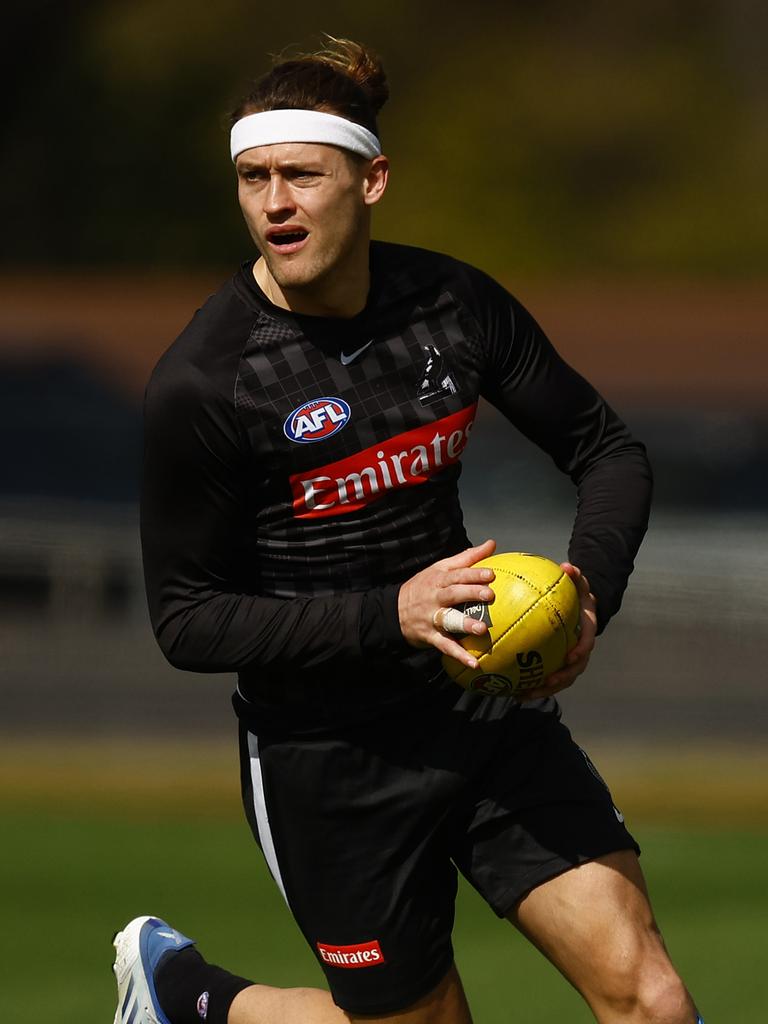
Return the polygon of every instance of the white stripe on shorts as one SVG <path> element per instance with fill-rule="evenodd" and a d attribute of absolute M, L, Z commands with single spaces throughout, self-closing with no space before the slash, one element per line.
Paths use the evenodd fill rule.
<path fill-rule="evenodd" d="M 288 905 L 287 897 L 277 858 L 267 812 L 257 736 L 249 731 L 248 736 L 248 744 L 253 794 L 253 801 L 259 839 L 269 869 L 284 899 Z"/>

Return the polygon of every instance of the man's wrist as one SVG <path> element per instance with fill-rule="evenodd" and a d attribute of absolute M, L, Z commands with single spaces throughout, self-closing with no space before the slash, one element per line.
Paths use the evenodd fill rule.
<path fill-rule="evenodd" d="M 360 641 L 362 654 L 388 656 L 402 654 L 410 649 L 402 633 L 398 610 L 398 599 L 401 584 L 390 584 L 366 591 L 363 595 L 360 617 Z"/>

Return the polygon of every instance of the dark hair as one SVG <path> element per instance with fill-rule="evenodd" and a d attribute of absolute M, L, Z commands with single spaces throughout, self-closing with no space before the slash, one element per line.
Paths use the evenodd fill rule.
<path fill-rule="evenodd" d="M 319 51 L 279 60 L 270 71 L 254 83 L 249 92 L 231 114 L 230 126 L 247 114 L 276 109 L 299 109 L 318 110 L 339 115 L 363 126 L 378 136 L 377 115 L 389 96 L 385 72 L 379 58 L 364 46 L 353 41 L 326 36 L 329 46 Z"/>

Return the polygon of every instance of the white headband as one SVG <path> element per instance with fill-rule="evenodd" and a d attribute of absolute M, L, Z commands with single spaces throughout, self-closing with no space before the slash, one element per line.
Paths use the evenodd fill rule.
<path fill-rule="evenodd" d="M 255 147 L 289 142 L 320 143 L 335 145 L 369 159 L 381 154 L 381 148 L 378 138 L 363 126 L 336 115 L 312 110 L 286 109 L 276 109 L 248 115 L 237 121 L 231 129 L 230 146 L 233 163 L 242 151 Z"/>

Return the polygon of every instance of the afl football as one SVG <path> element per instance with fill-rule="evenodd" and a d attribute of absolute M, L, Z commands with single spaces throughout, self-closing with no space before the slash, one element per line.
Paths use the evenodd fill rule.
<path fill-rule="evenodd" d="M 466 689 L 494 696 L 509 696 L 536 687 L 550 674 L 563 666 L 568 651 L 578 642 L 580 607 L 576 586 L 558 564 L 542 556 L 516 552 L 496 554 L 475 564 L 495 570 L 495 579 L 490 585 L 495 595 L 494 602 L 465 605 L 460 609 L 465 615 L 487 623 L 488 632 L 480 636 L 468 635 L 455 639 L 480 662 L 478 668 L 472 669 L 447 656 L 443 656 L 443 666 L 450 677 Z"/>

